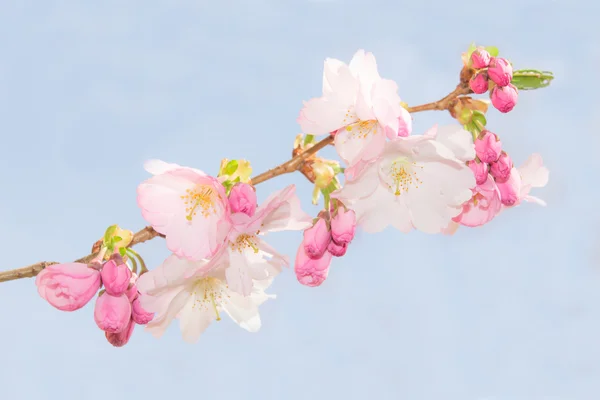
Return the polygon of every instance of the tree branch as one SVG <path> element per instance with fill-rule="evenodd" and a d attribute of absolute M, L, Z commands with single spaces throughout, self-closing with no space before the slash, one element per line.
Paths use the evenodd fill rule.
<path fill-rule="evenodd" d="M 299 153 L 298 150 L 294 150 L 292 159 L 272 169 L 258 175 L 251 179 L 253 186 L 283 174 L 299 171 L 309 180 L 313 183 L 315 178 L 309 158 L 325 147 L 333 143 L 333 136 L 328 136 L 311 147 Z M 414 113 L 431 110 L 449 110 L 452 103 L 457 97 L 471 93 L 468 83 L 469 76 L 464 68 L 461 72 L 461 83 L 449 94 L 440 100 L 434 102 L 407 108 L 410 113 Z M 45 267 L 59 263 L 52 261 L 43 261 L 28 266 L 8 271 L 0 272 L 0 282 L 4 282 L 24 278 L 30 278 L 35 276 L 41 272 Z M 154 239 L 156 237 L 164 237 L 164 235 L 158 233 L 150 226 L 148 226 L 135 233 L 129 247 Z M 88 263 L 97 255 L 101 244 L 101 240 L 93 244 L 92 253 L 74 261 L 75 262 Z"/>

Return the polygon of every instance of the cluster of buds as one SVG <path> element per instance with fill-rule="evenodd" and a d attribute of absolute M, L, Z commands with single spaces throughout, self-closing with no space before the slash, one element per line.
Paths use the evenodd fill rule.
<path fill-rule="evenodd" d="M 513 78 L 513 68 L 509 61 L 504 58 L 491 56 L 489 52 L 483 48 L 477 48 L 472 53 L 470 58 L 471 66 L 476 71 L 470 79 L 469 84 L 472 91 L 477 94 L 482 94 L 490 91 L 490 98 L 493 105 L 497 110 L 503 113 L 508 113 L 514 108 L 518 100 L 518 89 L 511 82 Z"/>
<path fill-rule="evenodd" d="M 139 294 L 135 284 L 137 279 L 137 258 L 141 264 L 143 273 L 147 270 L 141 258 L 132 250 L 126 247 L 131 241 L 133 234 L 114 225 L 107 229 L 98 256 L 88 264 L 80 262 L 50 265 L 38 274 L 35 282 L 41 297 L 54 307 L 62 311 L 72 312 L 84 308 L 103 286 L 104 288 L 96 299 L 94 317 L 97 326 L 104 331 L 107 341 L 118 348 L 125 345 L 131 337 L 135 324 L 145 325 L 152 320 L 153 314 L 146 312 L 141 305 L 138 298 Z M 135 270 L 131 270 L 126 261 L 126 252 L 132 253 L 135 257 L 130 259 Z M 105 262 L 105 255 L 112 254 Z"/>
<path fill-rule="evenodd" d="M 295 271 L 298 281 L 302 284 L 308 286 L 319 286 L 324 282 L 328 275 L 330 265 L 333 257 L 341 257 L 346 254 L 347 249 L 354 237 L 356 226 L 356 217 L 353 210 L 346 209 L 343 204 L 336 202 L 332 207 L 331 213 L 321 212 L 312 227 L 304 231 L 303 241 L 298 250 L 295 263 Z"/>
<path fill-rule="evenodd" d="M 135 324 L 144 325 L 152 320 L 153 314 L 144 310 L 138 297 L 139 293 L 136 286 L 137 274 L 132 273 L 128 266 L 119 254 L 113 254 L 109 260 L 103 264 L 96 262 L 90 265 L 92 268 L 99 269 L 102 282 L 104 289 L 96 300 L 94 312 L 94 318 L 98 327 L 105 332 L 106 339 L 114 346 L 120 347 L 126 344 L 132 335 Z"/>
<path fill-rule="evenodd" d="M 490 175 L 494 180 L 499 190 L 502 204 L 506 206 L 512 206 L 516 204 L 520 188 L 520 176 L 513 168 L 513 163 L 510 157 L 506 152 L 502 150 L 502 144 L 497 135 L 487 130 L 483 130 L 475 141 L 476 159 L 467 163 L 475 175 L 477 185 L 482 185 L 488 180 Z"/>

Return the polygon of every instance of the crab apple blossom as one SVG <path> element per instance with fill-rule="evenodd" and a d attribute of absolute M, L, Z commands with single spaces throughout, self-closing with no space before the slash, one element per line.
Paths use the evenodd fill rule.
<path fill-rule="evenodd" d="M 348 247 L 348 243 L 338 243 L 332 240 L 329 244 L 327 250 L 330 254 L 336 257 L 341 257 L 345 255 Z"/>
<path fill-rule="evenodd" d="M 502 149 L 502 143 L 495 134 L 487 130 L 483 130 L 475 141 L 475 149 L 477 157 L 483 162 L 489 164 L 497 161 L 501 153 Z"/>
<path fill-rule="evenodd" d="M 199 259 L 212 256 L 222 247 L 231 223 L 229 219 L 230 208 L 225 189 L 219 181 L 199 170 L 167 163 L 157 160 L 151 160 L 145 164 L 146 171 L 156 174 L 138 186 L 137 193 L 138 204 L 142 211 L 142 215 L 155 230 L 165 236 L 168 249 L 179 256 L 191 259 Z"/>
<path fill-rule="evenodd" d="M 134 327 L 135 329 L 135 324 L 133 320 L 130 320 L 124 330 L 120 332 L 115 333 L 109 332 L 105 332 L 105 337 L 109 343 L 116 347 L 121 347 L 127 344 L 133 333 Z"/>
<path fill-rule="evenodd" d="M 467 164 L 473 172 L 476 180 L 476 185 L 482 185 L 488 178 L 489 172 L 489 168 L 488 164 L 475 160 L 471 160 Z"/>
<path fill-rule="evenodd" d="M 477 94 L 481 94 L 487 92 L 489 84 L 488 83 L 488 75 L 484 72 L 479 72 L 474 74 L 469 81 L 469 86 L 473 92 Z"/>
<path fill-rule="evenodd" d="M 323 96 L 304 103 L 298 121 L 304 133 L 318 135 L 334 133 L 336 149 L 341 159 L 350 167 L 362 168 L 363 164 L 373 160 L 381 153 L 387 137 L 392 139 L 409 134 L 412 127 L 410 115 L 400 104 L 397 84 L 391 80 L 383 79 L 379 75 L 375 58 L 372 53 L 367 53 L 363 50 L 359 50 L 348 65 L 336 59 L 327 59 L 324 66 L 323 83 Z"/>
<path fill-rule="evenodd" d="M 332 259 L 332 255 L 329 251 L 325 251 L 320 258 L 313 258 L 309 257 L 302 244 L 298 249 L 295 260 L 294 269 L 298 282 L 303 285 L 313 287 L 320 286 L 326 279 L 328 275 L 330 266 Z"/>
<path fill-rule="evenodd" d="M 221 313 L 225 313 L 243 328 L 251 332 L 260 330 L 261 323 L 258 307 L 274 295 L 267 295 L 265 291 L 273 281 L 272 271 L 266 271 L 261 275 L 269 277 L 261 280 L 254 280 L 251 292 L 247 297 L 232 291 L 226 283 L 225 268 L 207 269 L 208 260 L 191 261 L 171 255 L 158 267 L 141 276 L 137 282 L 140 293 L 140 304 L 148 312 L 155 313 L 153 320 L 148 323 L 145 329 L 159 338 L 174 319 L 178 317 L 183 339 L 188 342 L 196 342 L 212 321 L 221 319 Z"/>
<path fill-rule="evenodd" d="M 490 94 L 491 101 L 493 106 L 499 111 L 503 113 L 507 113 L 511 111 L 516 106 L 518 99 L 518 90 L 514 85 L 510 84 L 507 86 L 501 87 L 497 86 L 493 88 Z"/>
<path fill-rule="evenodd" d="M 240 212 L 247 214 L 248 216 L 252 216 L 256 210 L 257 204 L 256 192 L 251 185 L 244 183 L 239 183 L 233 186 L 229 194 L 229 202 L 232 214 Z"/>
<path fill-rule="evenodd" d="M 356 216 L 354 211 L 350 209 L 346 209 L 344 206 L 340 206 L 331 220 L 331 238 L 338 244 L 347 244 L 351 242 L 354 237 L 356 225 Z"/>
<path fill-rule="evenodd" d="M 473 69 L 479 69 L 486 68 L 490 64 L 491 56 L 489 52 L 482 48 L 477 48 L 479 49 L 474 50 L 470 58 L 472 65 Z"/>
<path fill-rule="evenodd" d="M 506 152 L 502 152 L 497 161 L 493 162 L 490 166 L 490 173 L 495 179 L 497 183 L 505 182 L 509 177 L 511 170 L 513 166 L 512 161 L 510 157 Z"/>
<path fill-rule="evenodd" d="M 303 240 L 302 244 L 307 256 L 312 259 L 318 259 L 322 257 L 326 250 L 331 240 L 331 234 L 328 225 L 324 218 L 318 218 L 317 222 L 311 227 L 305 230 L 303 234 Z"/>
<path fill-rule="evenodd" d="M 497 57 L 493 57 L 490 61 L 488 68 L 488 75 L 491 80 L 499 86 L 502 87 L 507 86 L 511 82 L 513 75 L 513 70 L 512 66 L 509 61 L 503 58 Z"/>
<path fill-rule="evenodd" d="M 283 266 L 289 265 L 288 258 L 280 254 L 261 238 L 265 233 L 289 230 L 303 230 L 309 228 L 312 224 L 312 218 L 301 209 L 300 201 L 295 194 L 295 186 L 291 185 L 270 195 L 257 209 L 255 214 L 251 217 L 244 213 L 231 214 L 232 226 L 226 237 L 226 243 L 205 267 L 209 270 L 225 264 L 225 277 L 230 290 L 245 296 L 249 295 L 252 291 L 253 280 L 267 278 L 266 271 L 271 270 L 279 272 Z"/>
<path fill-rule="evenodd" d="M 105 332 L 116 333 L 123 331 L 127 326 L 130 320 L 132 311 L 131 304 L 127 296 L 124 294 L 117 296 L 113 296 L 105 292 L 97 298 L 94 310 L 94 318 L 98 327 Z"/>
<path fill-rule="evenodd" d="M 118 296 L 126 292 L 129 286 L 132 276 L 132 272 L 119 254 L 112 255 L 110 260 L 105 263 L 102 268 L 101 275 L 103 284 L 107 293 L 114 296 Z"/>
<path fill-rule="evenodd" d="M 500 192 L 492 176 L 490 174 L 483 183 L 477 185 L 472 191 L 472 196 L 467 202 L 463 204 L 462 210 L 460 214 L 453 218 L 453 222 L 469 227 L 475 227 L 483 225 L 491 221 L 501 210 L 502 206 Z"/>
<path fill-rule="evenodd" d="M 355 181 L 347 182 L 344 187 L 333 193 L 332 197 L 340 200 L 355 211 L 358 223 L 366 232 L 372 233 L 381 231 L 390 225 L 403 232 L 407 232 L 415 228 L 427 233 L 438 233 L 447 227 L 452 218 L 459 214 L 463 205 L 471 196 L 471 190 L 475 185 L 475 179 L 470 168 L 466 164 L 466 160 L 475 158 L 475 151 L 468 132 L 459 127 L 454 127 L 440 132 L 406 138 L 387 143 L 384 152 L 376 161 L 367 166 L 363 172 Z M 443 140 L 452 145 L 452 149 L 443 144 Z"/>
<path fill-rule="evenodd" d="M 145 310 L 141 304 L 138 296 L 131 302 L 132 310 L 131 317 L 134 322 L 141 325 L 145 325 L 153 319 L 154 314 Z"/>
<path fill-rule="evenodd" d="M 506 182 L 498 184 L 502 199 L 502 204 L 507 207 L 519 205 L 522 201 L 531 202 L 544 206 L 546 205 L 546 202 L 536 197 L 529 195 L 532 188 L 539 188 L 543 187 L 547 184 L 549 177 L 549 171 L 543 164 L 542 157 L 538 154 L 532 154 L 521 167 L 511 169 L 510 176 Z"/>
<path fill-rule="evenodd" d="M 100 272 L 96 269 L 88 267 L 88 265 L 83 263 L 67 263 L 50 265 L 43 269 L 37 276 L 35 282 L 39 295 L 54 307 L 62 311 L 74 311 L 79 309 L 86 305 L 94 296 L 98 291 L 102 283 Z"/>

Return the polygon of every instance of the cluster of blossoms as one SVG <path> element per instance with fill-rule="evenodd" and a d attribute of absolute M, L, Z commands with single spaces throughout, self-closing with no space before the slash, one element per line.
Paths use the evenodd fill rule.
<path fill-rule="evenodd" d="M 497 110 L 503 113 L 508 113 L 514 108 L 518 100 L 518 89 L 511 82 L 513 78 L 513 68 L 510 62 L 504 58 L 492 56 L 485 48 L 480 47 L 473 51 L 470 57 L 470 66 L 476 70 L 469 82 L 469 86 L 474 93 L 479 94 L 490 92 L 490 98 L 493 105 Z"/>
<path fill-rule="evenodd" d="M 88 264 L 80 263 L 57 264 L 46 267 L 36 278 L 36 284 L 39 294 L 53 306 L 62 311 L 75 311 L 85 306 L 96 294 L 104 286 L 96 300 L 94 312 L 94 318 L 97 325 L 104 332 L 108 342 L 117 347 L 125 345 L 129 340 L 133 332 L 135 324 L 144 325 L 153 319 L 153 314 L 146 311 L 141 305 L 139 299 L 139 293 L 136 285 L 137 275 L 132 272 L 119 253 L 114 253 L 107 262 L 102 262 L 102 255 Z"/>
<path fill-rule="evenodd" d="M 453 234 L 460 225 L 471 227 L 480 226 L 490 221 L 505 208 L 516 206 L 524 201 L 544 202 L 529 195 L 532 188 L 546 185 L 549 173 L 536 153 L 520 169 L 516 169 L 497 136 L 484 128 L 469 132 L 460 125 L 433 127 L 421 135 L 413 135 L 411 115 L 401 102 L 396 82 L 380 77 L 374 55 L 360 50 L 348 64 L 329 58 L 324 63 L 322 95 L 304 103 L 297 121 L 306 137 L 323 136 L 332 142 L 345 167 L 341 170 L 336 162 L 313 160 L 316 186 L 324 195 L 324 206 L 315 219 L 303 211 L 293 184 L 273 193 L 259 206 L 248 162 L 224 160 L 216 177 L 197 169 L 157 160 L 146 161 L 144 167 L 152 176 L 138 186 L 137 199 L 143 217 L 165 240 L 171 255 L 158 267 L 137 276 L 120 257 L 129 249 L 116 247 L 109 241 L 108 250 L 114 253 L 106 263 L 52 265 L 40 273 L 36 282 L 41 295 L 57 308 L 70 312 L 85 305 L 104 284 L 105 292 L 98 297 L 94 314 L 96 322 L 113 345 L 120 346 L 128 341 L 135 323 L 141 324 L 156 337 L 160 337 L 173 320 L 178 319 L 184 340 L 194 343 L 214 319 L 219 321 L 223 312 L 246 330 L 254 333 L 262 326 L 258 306 L 274 296 L 265 292 L 289 260 L 263 240 L 266 234 L 286 230 L 303 231 L 303 239 L 296 255 L 294 270 L 299 283 L 308 286 L 319 286 L 327 279 L 332 258 L 344 256 L 357 228 L 369 233 L 380 232 L 390 225 L 403 233 L 416 229 L 428 233 Z M 512 68 L 506 60 L 492 57 L 484 49 L 478 49 L 470 55 L 474 75 L 469 84 L 475 93 L 483 93 L 492 85 L 492 103 L 502 112 L 510 111 L 516 102 L 516 89 L 511 84 Z M 344 185 L 334 176 L 343 171 Z"/>

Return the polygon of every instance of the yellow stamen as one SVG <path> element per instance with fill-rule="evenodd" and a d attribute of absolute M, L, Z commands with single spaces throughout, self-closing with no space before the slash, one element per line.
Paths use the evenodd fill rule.
<path fill-rule="evenodd" d="M 186 194 L 180 197 L 184 202 L 187 214 L 186 219 L 191 222 L 193 218 L 199 211 L 205 218 L 217 212 L 215 205 L 217 201 L 221 199 L 220 194 L 215 191 L 211 186 L 205 185 L 201 185 L 195 188 L 186 190 Z"/>

